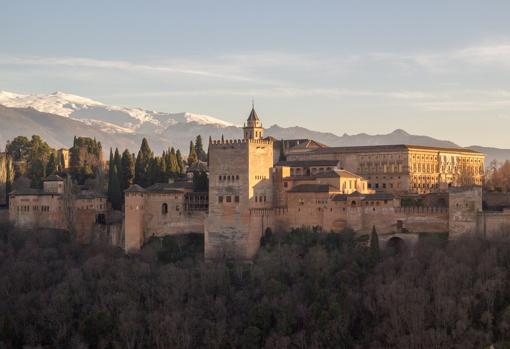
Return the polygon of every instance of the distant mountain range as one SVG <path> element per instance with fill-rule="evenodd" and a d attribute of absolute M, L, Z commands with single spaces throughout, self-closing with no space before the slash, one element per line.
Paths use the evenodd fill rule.
<path fill-rule="evenodd" d="M 199 133 L 206 144 L 209 138 L 242 138 L 242 128 L 214 117 L 184 112 L 180 113 L 169 113 L 150 111 L 138 108 L 130 108 L 106 105 L 91 99 L 61 92 L 57 92 L 47 95 L 24 95 L 0 91 L 0 145 L 19 135 L 30 136 L 34 134 L 41 135 L 52 147 L 69 147 L 75 135 L 93 137 L 101 141 L 105 150 L 111 147 L 128 148 L 133 152 L 137 151 L 143 137 L 147 137 L 153 150 L 158 153 L 170 146 L 178 147 L 186 154 L 190 140 L 194 140 Z M 400 129 L 387 134 L 377 135 L 360 134 L 339 136 L 332 133 L 319 132 L 300 127 L 290 127 L 284 128 L 274 124 L 264 133 L 277 139 L 313 139 L 329 146 L 346 146 L 408 144 L 447 147 L 459 147 L 455 143 L 426 136 L 412 135 Z M 510 149 L 502 149 L 479 146 L 472 146 L 467 148 L 485 153 L 487 157 L 486 165 L 493 160 L 501 161 L 510 160 Z"/>

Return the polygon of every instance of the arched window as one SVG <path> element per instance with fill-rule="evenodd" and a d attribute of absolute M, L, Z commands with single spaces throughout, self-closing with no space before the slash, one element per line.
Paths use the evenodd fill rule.
<path fill-rule="evenodd" d="M 162 206 L 162 210 L 161 208 L 162 214 L 167 214 L 168 212 L 168 205 L 167 203 L 163 203 Z"/>

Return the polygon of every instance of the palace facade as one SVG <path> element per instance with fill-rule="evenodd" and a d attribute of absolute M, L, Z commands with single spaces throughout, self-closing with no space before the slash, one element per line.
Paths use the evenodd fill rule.
<path fill-rule="evenodd" d="M 305 161 L 316 160 L 337 161 L 339 167 L 346 169 L 366 178 L 370 188 L 395 193 L 417 193 L 422 194 L 440 191 L 446 191 L 449 187 L 468 186 L 475 185 L 480 187 L 483 183 L 485 154 L 462 148 L 445 148 L 410 145 L 388 145 L 381 146 L 339 147 L 324 148 L 298 153 L 292 153 L 287 156 L 287 160 L 294 161 Z"/>
<path fill-rule="evenodd" d="M 361 234 L 368 234 L 374 226 L 381 235 L 402 232 L 450 232 L 450 237 L 475 232 L 479 227 L 479 215 L 482 209 L 481 189 L 484 161 L 484 154 L 469 150 L 405 145 L 331 148 L 310 140 L 289 140 L 277 141 L 270 137 L 264 137 L 264 129 L 256 111 L 252 109 L 243 130 L 243 139 L 223 140 L 212 140 L 209 145 L 209 193 L 194 193 L 190 187 L 186 188 L 173 183 L 147 188 L 134 186 L 125 191 L 125 250 L 138 251 L 150 237 L 189 232 L 204 233 L 205 258 L 231 257 L 251 260 L 259 248 L 261 236 L 270 231 L 286 231 L 303 227 L 326 232 L 339 232 L 349 228 Z M 442 193 L 441 204 L 427 207 L 401 207 L 402 195 Z M 190 206 L 192 194 L 200 204 Z"/>

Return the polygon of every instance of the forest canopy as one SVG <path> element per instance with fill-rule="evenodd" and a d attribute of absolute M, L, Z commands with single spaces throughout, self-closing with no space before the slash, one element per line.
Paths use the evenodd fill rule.
<path fill-rule="evenodd" d="M 198 235 L 153 239 L 138 256 L 127 256 L 119 249 L 98 245 L 83 246 L 72 242 L 64 232 L 36 231 L 22 232 L 3 227 L 0 233 L 0 347 L 89 348 L 297 348 L 483 348 L 493 344 L 498 348 L 507 348 L 510 343 L 510 295 L 509 282 L 510 250 L 508 242 L 465 239 L 454 241 L 423 239 L 412 253 L 391 254 L 372 250 L 352 233 L 324 234 L 302 231 L 266 237 L 257 258 L 251 264 L 229 261 L 203 262 L 201 239 Z M 378 239 L 375 230 L 369 239 Z"/>

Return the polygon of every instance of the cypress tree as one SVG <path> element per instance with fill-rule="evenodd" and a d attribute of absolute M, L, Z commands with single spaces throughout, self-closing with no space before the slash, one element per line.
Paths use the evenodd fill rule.
<path fill-rule="evenodd" d="M 180 151 L 179 148 L 176 152 L 176 158 L 178 166 L 177 167 L 177 176 L 183 174 L 185 167 L 184 162 Z"/>
<path fill-rule="evenodd" d="M 46 174 L 47 176 L 52 175 L 57 173 L 58 165 L 56 156 L 54 152 L 52 152 L 49 157 L 49 159 L 46 168 Z"/>
<path fill-rule="evenodd" d="M 109 186 L 110 200 L 113 209 L 118 210 L 122 209 L 121 208 L 122 197 L 121 192 L 119 179 L 117 170 L 116 166 L 112 166 L 113 170 L 112 171 L 112 179 Z M 110 187 L 111 184 L 111 189 Z"/>
<path fill-rule="evenodd" d="M 194 145 L 193 141 L 190 141 L 189 156 L 188 154 L 187 163 L 189 167 L 198 161 L 198 157 L 195 145 Z"/>
<path fill-rule="evenodd" d="M 174 148 L 172 147 L 170 151 L 169 156 L 170 163 L 166 165 L 169 167 L 170 171 L 170 175 L 172 178 L 176 178 L 180 172 L 179 165 L 176 153 Z"/>
<path fill-rule="evenodd" d="M 131 153 L 126 149 L 122 154 L 121 161 L 121 190 L 123 191 L 130 187 L 133 183 L 134 175 L 134 166 L 135 166 L 133 157 Z"/>
<path fill-rule="evenodd" d="M 107 191 L 109 201 L 112 203 L 112 208 L 115 199 L 114 198 L 114 177 L 116 177 L 116 173 L 115 175 L 114 170 L 116 166 L 113 153 L 112 148 L 110 148 L 109 161 L 108 182 L 108 193 Z"/>
<path fill-rule="evenodd" d="M 200 161 L 206 161 L 207 159 L 207 155 L 204 149 L 201 135 L 199 135 L 196 137 L 195 146 L 197 156 Z"/>
<path fill-rule="evenodd" d="M 143 187 L 147 187 L 151 181 L 150 172 L 150 167 L 151 161 L 154 157 L 153 153 L 148 144 L 146 138 L 143 138 L 141 146 L 136 159 L 135 166 L 135 177 L 134 182 L 142 186 Z"/>

